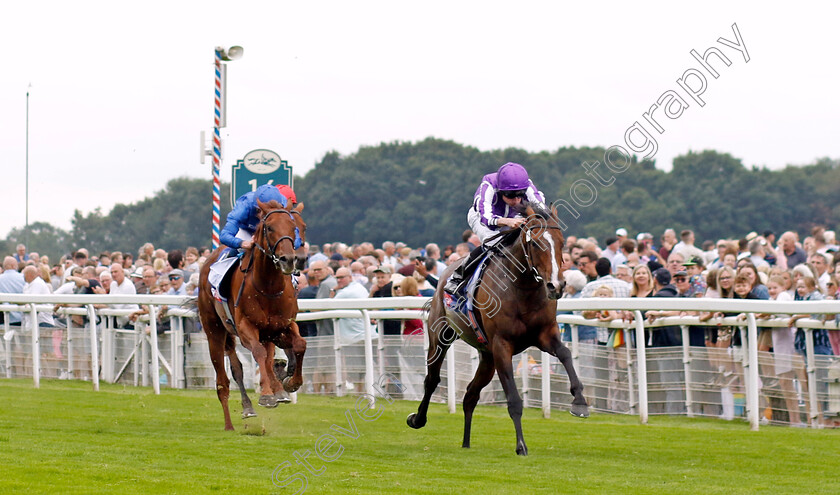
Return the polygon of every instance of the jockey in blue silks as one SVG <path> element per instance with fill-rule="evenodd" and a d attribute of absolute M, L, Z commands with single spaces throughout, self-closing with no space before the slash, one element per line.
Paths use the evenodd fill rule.
<path fill-rule="evenodd" d="M 276 201 L 284 208 L 287 204 L 287 198 L 273 185 L 262 185 L 254 191 L 244 194 L 238 198 L 234 207 L 227 216 L 227 221 L 220 234 L 220 242 L 235 249 L 250 249 L 253 245 L 252 237 L 259 223 L 257 200 L 265 203 L 272 200 Z"/>
<path fill-rule="evenodd" d="M 500 231 L 517 228 L 527 220 L 515 209 L 525 200 L 544 207 L 544 196 L 531 181 L 525 168 L 520 164 L 509 162 L 500 167 L 497 172 L 485 175 L 475 194 L 473 203 L 468 213 L 467 218 L 470 227 L 482 242 L 481 246 L 473 250 L 467 260 L 456 268 L 450 277 L 445 287 L 446 292 L 454 295 L 460 291 L 477 263 L 486 251 L 485 240 Z"/>

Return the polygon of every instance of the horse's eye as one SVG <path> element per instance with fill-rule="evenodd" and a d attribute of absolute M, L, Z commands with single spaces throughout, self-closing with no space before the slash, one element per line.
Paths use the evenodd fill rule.
<path fill-rule="evenodd" d="M 272 232 L 274 231 L 273 227 L 269 226 L 267 226 L 267 230 L 268 232 Z"/>

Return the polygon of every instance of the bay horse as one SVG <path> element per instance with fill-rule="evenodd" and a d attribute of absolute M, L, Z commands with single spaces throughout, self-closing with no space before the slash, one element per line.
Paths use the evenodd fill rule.
<path fill-rule="evenodd" d="M 216 261 L 225 247 L 217 248 L 206 261 L 200 272 L 198 307 L 199 316 L 208 340 L 210 356 L 215 370 L 217 395 L 224 412 L 225 430 L 233 430 L 228 404 L 230 382 L 224 366 L 225 354 L 229 357 L 232 374 L 241 392 L 244 419 L 256 415 L 244 386 L 242 365 L 235 351 L 235 336 L 250 351 L 259 365 L 261 394 L 258 404 L 265 407 L 275 407 L 281 399 L 282 390 L 294 393 L 302 384 L 302 364 L 307 342 L 300 336 L 295 318 L 299 309 L 291 277 L 295 269 L 302 269 L 307 258 L 303 245 L 306 227 L 301 216 L 304 204 L 282 206 L 274 200 L 265 203 L 258 201 L 258 217 L 260 221 L 253 237 L 254 246 L 243 255 L 238 266 L 225 277 L 230 279 L 228 301 L 224 303 L 214 298 L 208 279 L 211 265 Z M 274 360 L 275 346 L 284 349 L 288 357 L 289 370 L 294 370 L 281 384 L 274 372 Z M 229 324 L 223 304 L 227 305 L 235 326 Z"/>
<path fill-rule="evenodd" d="M 480 337 L 472 330 L 466 317 L 447 308 L 445 298 L 451 297 L 442 290 L 457 264 L 453 264 L 443 274 L 431 303 L 428 316 L 429 342 L 426 377 L 424 383 L 424 395 L 417 412 L 408 416 L 407 425 L 418 430 L 426 424 L 429 402 L 440 381 L 440 371 L 443 358 L 451 345 L 458 337 L 479 351 L 480 361 L 473 380 L 469 383 L 463 400 L 464 422 L 463 448 L 469 448 L 472 416 L 482 390 L 497 372 L 505 394 L 509 415 L 513 421 L 516 434 L 516 453 L 523 456 L 528 453 L 521 426 L 521 419 L 523 403 L 516 385 L 511 357 L 533 346 L 558 358 L 568 374 L 573 399 L 570 413 L 578 417 L 589 417 L 588 405 L 582 393 L 583 387 L 574 369 L 571 353 L 563 344 L 556 319 L 557 301 L 564 289 L 562 251 L 565 241 L 554 209 L 550 212 L 541 206 L 525 204 L 520 212 L 528 219 L 520 227 L 505 234 L 500 251 L 490 257 L 474 299 L 475 316 L 486 335 Z"/>

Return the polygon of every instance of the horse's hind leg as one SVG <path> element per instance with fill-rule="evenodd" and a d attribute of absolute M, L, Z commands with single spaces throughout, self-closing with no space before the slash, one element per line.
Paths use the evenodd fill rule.
<path fill-rule="evenodd" d="M 230 360 L 230 364 L 233 377 L 240 390 L 243 410 L 242 413 L 242 419 L 253 417 L 257 415 L 248 396 L 244 383 L 244 376 L 242 364 L 235 351 L 235 344 L 233 341 L 232 337 L 228 337 L 228 343 L 227 354 Z"/>
<path fill-rule="evenodd" d="M 462 448 L 470 448 L 471 423 L 473 412 L 479 400 L 481 391 L 493 378 L 495 370 L 492 354 L 483 351 L 480 355 L 480 361 L 474 378 L 470 383 L 467 388 L 463 403 L 464 417 L 464 434 Z"/>
<path fill-rule="evenodd" d="M 272 364 L 271 368 L 266 371 L 269 377 L 271 389 L 276 395 L 278 391 L 282 389 L 282 385 L 279 380 L 275 371 L 277 363 L 275 361 L 276 346 L 270 342 L 264 344 L 268 358 L 268 361 Z M 260 370 L 261 374 L 262 370 Z"/>
<path fill-rule="evenodd" d="M 515 381 L 512 364 L 512 350 L 509 343 L 497 339 L 493 349 L 493 355 L 495 367 L 506 396 L 509 415 L 513 421 L 515 428 L 517 442 L 516 443 L 516 453 L 519 455 L 527 455 L 528 451 L 525 443 L 521 425 L 521 419 L 523 407 L 523 402 L 519 394 Z"/>
<path fill-rule="evenodd" d="M 274 393 L 274 397 L 277 403 L 287 403 L 292 401 L 288 394 L 284 389 L 280 381 L 281 379 L 278 375 L 278 369 L 281 369 L 285 375 L 285 369 L 282 369 L 275 360 L 276 346 L 270 342 L 266 344 L 269 360 L 272 364 L 272 369 L 265 371 L 270 374 L 271 386 Z M 284 375 L 282 379 L 286 379 Z"/>
<path fill-rule="evenodd" d="M 575 416 L 585 418 L 589 416 L 589 409 L 586 400 L 583 395 L 584 388 L 575 371 L 571 352 L 563 343 L 558 332 L 553 333 L 547 346 L 540 345 L 541 349 L 553 355 L 559 359 L 563 365 L 569 378 L 570 384 L 570 392 L 573 397 L 570 413 Z"/>
<path fill-rule="evenodd" d="M 287 363 L 282 375 L 278 374 L 278 380 L 284 380 L 285 378 L 293 375 L 296 368 L 296 360 L 293 349 L 283 349 L 287 359 Z"/>
<path fill-rule="evenodd" d="M 424 381 L 424 395 L 416 413 L 410 414 L 407 419 L 408 426 L 415 429 L 423 428 L 427 421 L 427 412 L 431 397 L 440 382 L 440 370 L 445 356 L 456 335 L 454 331 L 446 322 L 445 318 L 442 314 L 437 318 L 429 318 L 429 347 L 427 361 L 427 374 Z"/>
<path fill-rule="evenodd" d="M 228 404 L 229 396 L 229 388 L 230 382 L 224 365 L 225 345 L 226 331 L 222 328 L 220 323 L 212 329 L 208 326 L 208 322 L 203 322 L 208 339 L 209 350 L 212 363 L 216 373 L 216 387 L 217 395 L 223 409 L 225 425 L 225 430 L 234 430 L 231 419 Z"/>

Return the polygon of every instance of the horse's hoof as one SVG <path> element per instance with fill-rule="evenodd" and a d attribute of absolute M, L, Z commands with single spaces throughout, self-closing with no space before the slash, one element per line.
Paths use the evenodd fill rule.
<path fill-rule="evenodd" d="M 275 361 L 274 365 L 274 369 L 275 377 L 280 381 L 282 381 L 290 375 L 287 371 L 285 362 L 281 362 Z"/>
<path fill-rule="evenodd" d="M 569 412 L 574 416 L 581 418 L 588 418 L 590 414 L 588 406 L 584 404 L 584 405 L 573 404 Z"/>
<path fill-rule="evenodd" d="M 275 400 L 278 404 L 281 403 L 289 403 L 291 402 L 291 398 L 285 390 L 279 390 L 281 391 L 275 393 L 274 396 Z"/>
<path fill-rule="evenodd" d="M 285 391 L 291 393 L 291 392 L 295 392 L 300 388 L 301 384 L 294 386 L 291 385 L 291 377 L 287 377 L 289 378 L 284 379 L 282 383 Z"/>
<path fill-rule="evenodd" d="M 527 456 L 528 455 L 528 451 L 527 446 L 523 443 L 518 443 L 516 450 L 517 455 L 523 456 Z"/>
<path fill-rule="evenodd" d="M 274 395 L 261 395 L 261 396 L 257 404 L 263 407 L 272 408 L 277 406 L 277 402 Z"/>
<path fill-rule="evenodd" d="M 406 422 L 408 426 L 414 429 L 419 429 L 425 426 L 426 422 L 425 417 L 422 421 L 418 420 L 419 416 L 415 413 L 411 413 L 407 418 Z"/>
<path fill-rule="evenodd" d="M 253 408 L 248 408 L 242 411 L 242 419 L 247 419 L 252 417 L 256 417 L 257 415 Z"/>

